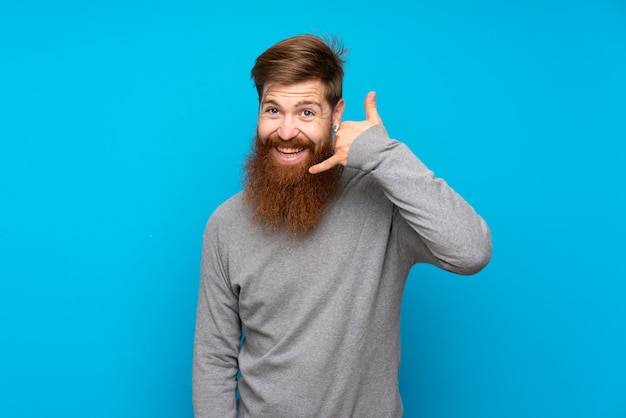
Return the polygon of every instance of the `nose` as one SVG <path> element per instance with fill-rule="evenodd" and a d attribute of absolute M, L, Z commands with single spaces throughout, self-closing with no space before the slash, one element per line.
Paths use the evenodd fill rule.
<path fill-rule="evenodd" d="M 277 133 L 280 138 L 285 141 L 290 140 L 294 138 L 298 135 L 299 131 L 295 119 L 289 116 L 285 116 L 282 120 Z"/>

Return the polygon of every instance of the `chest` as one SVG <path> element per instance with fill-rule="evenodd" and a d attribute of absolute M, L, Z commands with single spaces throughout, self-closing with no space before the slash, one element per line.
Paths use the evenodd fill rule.
<path fill-rule="evenodd" d="M 239 244 L 228 251 L 228 275 L 232 286 L 239 296 L 239 313 L 244 326 L 268 329 L 284 327 L 292 321 L 294 328 L 319 317 L 337 315 L 347 310 L 354 299 L 368 298 L 377 288 L 381 269 L 388 254 L 389 234 L 393 208 L 386 199 L 371 200 L 371 193 L 350 194 L 346 192 L 340 200 L 333 204 L 315 229 L 306 235 L 297 237 L 267 233 L 252 225 L 242 225 L 241 231 L 246 231 L 246 237 L 236 238 Z"/>

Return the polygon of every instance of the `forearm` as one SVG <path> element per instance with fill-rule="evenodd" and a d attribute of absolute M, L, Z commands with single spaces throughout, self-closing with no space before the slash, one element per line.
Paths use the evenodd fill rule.
<path fill-rule="evenodd" d="M 232 349 L 219 348 L 220 340 L 211 329 L 214 321 L 210 314 L 208 315 L 199 302 L 195 337 L 192 376 L 192 392 L 195 418 L 224 417 L 236 417 L 236 400 L 235 395 L 237 383 L 236 378 L 238 369 L 237 358 Z"/>

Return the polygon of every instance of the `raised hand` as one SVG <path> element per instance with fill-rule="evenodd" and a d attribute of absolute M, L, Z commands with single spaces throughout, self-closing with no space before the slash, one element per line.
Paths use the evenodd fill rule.
<path fill-rule="evenodd" d="M 313 174 L 321 173 L 339 165 L 347 165 L 348 152 L 354 140 L 362 133 L 373 126 L 382 123 L 376 107 L 376 93 L 372 91 L 368 93 L 364 101 L 365 113 L 365 121 L 347 121 L 340 124 L 338 130 L 335 135 L 333 144 L 334 150 L 334 155 L 324 161 L 310 167 L 309 172 Z"/>

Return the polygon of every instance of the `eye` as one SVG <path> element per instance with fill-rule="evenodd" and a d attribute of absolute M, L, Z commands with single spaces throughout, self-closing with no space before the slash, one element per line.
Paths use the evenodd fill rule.
<path fill-rule="evenodd" d="M 275 107 L 268 107 L 264 109 L 264 114 L 265 114 L 269 117 L 274 117 L 280 114 L 279 110 Z"/>
<path fill-rule="evenodd" d="M 310 110 L 306 109 L 301 112 L 303 117 L 308 118 L 310 118 L 314 116 L 314 113 Z"/>

